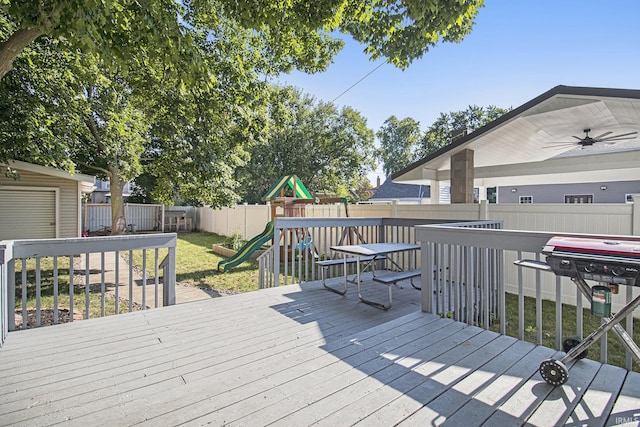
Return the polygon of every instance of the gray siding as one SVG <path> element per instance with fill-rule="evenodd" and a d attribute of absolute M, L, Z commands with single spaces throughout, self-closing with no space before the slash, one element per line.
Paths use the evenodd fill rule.
<path fill-rule="evenodd" d="M 564 203 L 565 195 L 593 195 L 593 203 L 625 203 L 625 194 L 640 193 L 640 181 L 620 181 L 618 182 L 606 182 L 588 183 L 518 186 L 519 185 L 498 187 L 498 203 L 519 203 L 519 196 L 533 196 L 533 203 Z M 607 186 L 605 190 L 600 189 L 603 186 Z M 516 188 L 515 192 L 511 191 Z"/>

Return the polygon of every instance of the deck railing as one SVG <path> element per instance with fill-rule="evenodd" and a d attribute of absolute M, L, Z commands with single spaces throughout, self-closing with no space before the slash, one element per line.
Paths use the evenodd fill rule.
<path fill-rule="evenodd" d="M 433 224 L 447 224 L 451 220 L 412 218 L 276 218 L 274 230 L 274 243 L 271 249 L 258 257 L 259 267 L 259 287 L 263 288 L 321 279 L 321 268 L 314 263 L 318 260 L 337 259 L 342 256 L 329 249 L 335 245 L 339 245 L 384 242 L 405 243 L 416 243 L 415 230 L 416 225 Z M 420 268 L 420 259 L 416 253 L 399 253 L 392 256 L 393 261 L 404 268 Z M 501 221 L 464 221 L 455 223 L 480 226 L 501 227 Z M 327 274 L 334 276 L 342 274 L 343 265 L 336 265 L 328 268 Z"/>
<path fill-rule="evenodd" d="M 7 266 L 5 260 L 11 257 L 11 247 L 7 247 L 7 245 L 0 243 L 0 347 L 2 347 L 6 339 L 8 331 L 8 309 L 7 276 Z"/>
<path fill-rule="evenodd" d="M 417 226 L 416 237 L 421 242 L 422 272 L 422 309 L 426 312 L 449 316 L 456 320 L 488 328 L 499 324 L 498 331 L 505 335 L 507 326 L 506 299 L 508 293 L 517 297 L 517 307 L 513 307 L 517 315 L 517 338 L 522 340 L 534 330 L 536 344 L 543 344 L 543 336 L 555 337 L 553 344 L 558 351 L 563 349 L 563 340 L 570 337 L 585 337 L 583 307 L 589 307 L 588 302 L 569 278 L 556 276 L 552 273 L 515 266 L 514 261 L 521 259 L 543 260 L 541 250 L 551 237 L 560 235 L 614 239 L 621 236 L 536 232 L 468 228 L 463 224 Z M 633 299 L 638 293 L 637 287 L 621 286 L 619 295 L 613 295 L 612 301 L 614 313 Z M 576 307 L 575 322 L 575 331 L 570 331 L 563 337 L 563 304 Z M 555 330 L 545 330 L 543 326 L 543 300 L 550 300 L 554 305 Z M 535 325 L 525 323 L 525 300 L 534 299 L 535 303 L 526 303 L 535 306 Z M 608 340 L 606 335 L 600 340 L 600 362 L 608 362 Z M 633 337 L 633 315 L 626 318 L 626 329 Z M 632 369 L 632 355 L 627 351 L 624 364 L 627 369 Z M 625 237 L 625 239 L 640 241 L 638 237 Z M 428 274 L 436 270 L 439 274 Z"/>
<path fill-rule="evenodd" d="M 62 311 L 70 322 L 79 314 L 84 318 L 97 317 L 153 307 L 175 304 L 175 261 L 176 233 L 81 238 L 3 241 L 0 245 L 0 278 L 3 338 L 11 330 L 44 325 L 44 312 L 51 313 L 47 323 L 60 324 Z M 23 319 L 16 324 L 16 306 Z M 76 304 L 79 298 L 84 298 L 84 304 Z M 135 280 L 136 273 L 141 276 L 141 280 Z M 160 268 L 164 272 L 160 280 Z M 163 291 L 160 295 L 160 283 Z"/>

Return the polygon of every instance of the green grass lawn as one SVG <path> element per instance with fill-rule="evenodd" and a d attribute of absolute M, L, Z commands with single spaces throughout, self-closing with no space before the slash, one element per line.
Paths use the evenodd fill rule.
<path fill-rule="evenodd" d="M 556 329 L 555 302 L 543 299 L 542 319 L 543 345 L 555 349 L 555 333 Z M 518 337 L 518 295 L 506 294 L 506 330 L 508 336 Z M 534 298 L 525 297 L 525 335 L 525 341 L 536 343 L 537 336 L 535 302 Z M 612 331 L 608 335 L 608 364 L 624 367 L 624 361 L 625 353 L 624 348 Z M 576 307 L 571 305 L 563 304 L 562 315 L 562 329 L 563 339 L 576 336 Z M 588 307 L 583 312 L 583 328 L 585 337 L 601 325 L 601 318 L 592 315 Z M 588 351 L 588 358 L 595 360 L 600 360 L 600 341 L 591 345 Z M 640 342 L 640 320 L 634 318 L 634 342 Z M 490 328 L 495 331 L 499 331 L 500 323 L 496 322 Z M 633 369 L 640 372 L 640 366 L 634 362 Z M 626 322 L 621 323 L 625 326 Z"/>
<path fill-rule="evenodd" d="M 40 261 L 40 307 L 44 310 L 55 308 L 54 266 L 53 258 L 44 256 Z M 58 257 L 58 280 L 57 305 L 59 310 L 66 310 L 70 309 L 69 262 L 69 257 Z M 104 312 L 106 316 L 115 314 L 116 308 L 115 298 L 110 295 L 106 295 L 103 301 L 99 286 L 92 285 L 89 294 L 89 318 L 101 317 L 104 304 Z M 73 289 L 74 318 L 86 318 L 86 297 L 84 283 L 84 272 L 75 271 L 76 283 Z M 28 311 L 35 310 L 37 306 L 37 293 L 35 272 L 36 262 L 34 258 L 26 261 L 26 283 L 27 301 L 26 306 Z M 16 266 L 16 289 L 15 293 L 16 303 L 16 310 L 22 312 L 22 263 L 18 262 Z M 129 304 L 121 300 L 118 306 L 118 313 L 124 313 L 129 311 Z M 140 309 L 133 305 L 133 311 Z M 46 323 L 44 315 L 42 321 Z"/>
<path fill-rule="evenodd" d="M 208 287 L 218 291 L 235 292 L 246 292 L 258 289 L 258 262 L 254 259 L 250 259 L 225 273 L 217 272 L 217 264 L 225 258 L 211 251 L 211 245 L 224 243 L 226 238 L 213 233 L 189 233 L 178 236 L 176 255 L 176 282 Z"/>
<path fill-rule="evenodd" d="M 258 289 L 258 262 L 254 259 L 250 259 L 225 273 L 218 272 L 217 266 L 224 258 L 211 250 L 212 244 L 220 244 L 225 242 L 228 238 L 213 233 L 199 232 L 178 234 L 176 253 L 176 281 L 180 283 L 210 288 L 223 293 L 233 293 L 253 291 Z M 139 268 L 142 264 L 142 251 L 134 251 L 134 262 Z M 162 260 L 168 251 L 164 249 L 159 252 L 159 259 Z M 152 268 L 148 267 L 149 277 L 152 277 Z M 148 257 L 147 262 L 151 262 Z"/>

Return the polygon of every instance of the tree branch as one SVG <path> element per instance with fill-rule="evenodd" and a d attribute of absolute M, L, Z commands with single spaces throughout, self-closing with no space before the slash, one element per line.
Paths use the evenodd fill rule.
<path fill-rule="evenodd" d="M 101 151 L 105 152 L 105 147 L 102 141 L 94 118 L 89 115 L 85 115 L 84 121 L 93 137 L 98 147 Z"/>
<path fill-rule="evenodd" d="M 88 168 L 105 173 L 105 175 L 109 176 L 109 171 L 106 169 L 101 168 L 96 166 L 85 163 L 80 161 L 76 161 L 76 163 L 77 163 Z"/>
<path fill-rule="evenodd" d="M 12 69 L 13 63 L 16 58 L 24 49 L 27 46 L 42 34 L 43 34 L 41 30 L 37 28 L 30 28 L 28 29 L 20 29 L 13 33 L 4 43 L 0 44 L 0 80 Z"/>

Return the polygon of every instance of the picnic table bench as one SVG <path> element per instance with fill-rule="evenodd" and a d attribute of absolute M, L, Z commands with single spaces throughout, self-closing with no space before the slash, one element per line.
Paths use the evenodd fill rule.
<path fill-rule="evenodd" d="M 400 271 L 396 271 L 386 274 L 372 277 L 374 281 L 390 286 L 395 284 L 400 281 L 408 279 L 411 279 L 411 284 L 414 288 L 419 289 L 413 282 L 413 278 L 418 277 L 422 274 L 420 269 L 412 269 L 414 270 Z"/>
<path fill-rule="evenodd" d="M 332 266 L 345 265 L 352 265 L 358 261 L 358 257 L 351 257 L 345 259 L 341 258 L 316 261 L 316 265 L 321 266 L 321 277 L 323 286 L 330 291 L 343 295 L 346 293 L 346 282 L 344 291 L 338 290 L 327 285 L 326 282 L 328 268 Z M 373 268 L 374 275 L 375 277 L 375 266 L 373 261 L 386 259 L 384 256 L 368 256 L 359 258 L 361 262 L 365 262 L 367 263 L 363 269 L 364 270 L 370 267 Z M 346 270 L 343 275 L 347 276 Z M 356 281 L 349 281 L 353 283 Z"/>

